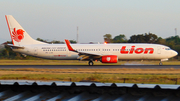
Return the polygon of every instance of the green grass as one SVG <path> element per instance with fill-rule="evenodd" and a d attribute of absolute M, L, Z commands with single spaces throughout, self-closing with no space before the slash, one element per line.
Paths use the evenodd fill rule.
<path fill-rule="evenodd" d="M 70 81 L 74 82 L 87 81 L 106 82 L 115 83 L 124 83 L 124 79 L 125 81 L 125 83 L 136 83 L 155 84 L 175 84 L 177 78 L 177 84 L 180 84 L 180 69 L 163 69 L 165 70 L 159 69 L 38 69 L 30 68 L 26 68 L 24 69 L 0 69 L 0 79 L 7 80 L 34 80 L 53 81 Z M 150 70 L 158 73 L 153 74 L 149 73 L 146 71 L 151 71 Z M 169 73 L 171 70 L 171 72 L 175 71 L 179 71 L 179 72 L 175 74 L 173 73 Z M 135 71 L 140 71 L 140 73 L 134 74 L 132 73 Z M 124 71 L 128 71 L 128 73 L 121 73 Z M 122 72 L 120 73 L 113 73 L 115 72 Z"/>
<path fill-rule="evenodd" d="M 138 83 L 155 84 L 175 84 L 176 81 L 173 79 L 177 78 L 179 82 L 177 83 L 180 84 L 180 79 L 178 74 L 178 78 L 177 75 L 144 75 L 126 74 L 100 74 L 96 73 L 90 74 L 85 73 L 87 74 L 81 73 L 83 74 L 21 74 L 14 74 L 2 75 L 0 78 L 0 79 L 7 80 L 26 80 L 33 80 L 54 81 L 70 81 L 74 82 L 85 81 L 92 81 L 101 82 L 122 83 L 124 82 L 124 77 L 126 83 Z"/>

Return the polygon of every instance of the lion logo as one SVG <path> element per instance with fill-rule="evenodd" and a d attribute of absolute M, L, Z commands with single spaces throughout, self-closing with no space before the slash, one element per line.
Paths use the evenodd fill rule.
<path fill-rule="evenodd" d="M 107 61 L 110 61 L 112 59 L 109 57 L 107 57 Z"/>
<path fill-rule="evenodd" d="M 20 42 L 24 37 L 24 32 L 26 32 L 21 29 L 16 30 L 16 28 L 14 28 L 14 30 L 12 32 L 12 37 L 16 42 Z"/>

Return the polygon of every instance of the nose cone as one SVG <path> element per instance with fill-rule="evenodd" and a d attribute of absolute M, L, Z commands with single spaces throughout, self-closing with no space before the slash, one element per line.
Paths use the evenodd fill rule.
<path fill-rule="evenodd" d="M 178 55 L 178 53 L 177 52 L 173 50 L 171 53 L 173 57 L 174 56 Z"/>

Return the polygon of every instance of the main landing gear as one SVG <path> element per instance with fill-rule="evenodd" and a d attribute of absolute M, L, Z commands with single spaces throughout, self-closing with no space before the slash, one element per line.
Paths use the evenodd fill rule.
<path fill-rule="evenodd" d="M 93 61 L 90 60 L 88 64 L 90 65 L 88 66 L 93 66 L 94 62 L 93 64 Z"/>

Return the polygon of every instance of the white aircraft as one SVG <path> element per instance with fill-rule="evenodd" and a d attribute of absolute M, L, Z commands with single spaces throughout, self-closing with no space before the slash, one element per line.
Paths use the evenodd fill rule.
<path fill-rule="evenodd" d="M 156 59 L 160 60 L 160 61 L 159 65 L 163 65 L 161 61 L 169 60 L 167 59 L 176 56 L 178 53 L 175 51 L 166 46 L 157 44 L 146 44 L 136 43 L 128 44 L 130 43 L 112 44 L 70 44 L 69 40 L 65 40 L 65 44 L 49 44 L 32 39 L 29 35 L 14 18 L 12 15 L 6 15 L 5 17 L 6 19 L 10 34 L 12 41 L 13 44 L 8 45 L 12 48 L 13 51 L 21 53 L 27 55 L 29 55 L 37 57 L 49 59 L 70 60 L 84 60 L 89 61 L 89 65 L 93 65 L 93 61 L 100 61 L 103 63 L 117 63 L 119 59 L 120 60 L 127 59 L 125 60 L 135 59 L 139 59 L 143 60 L 148 59 Z"/>

